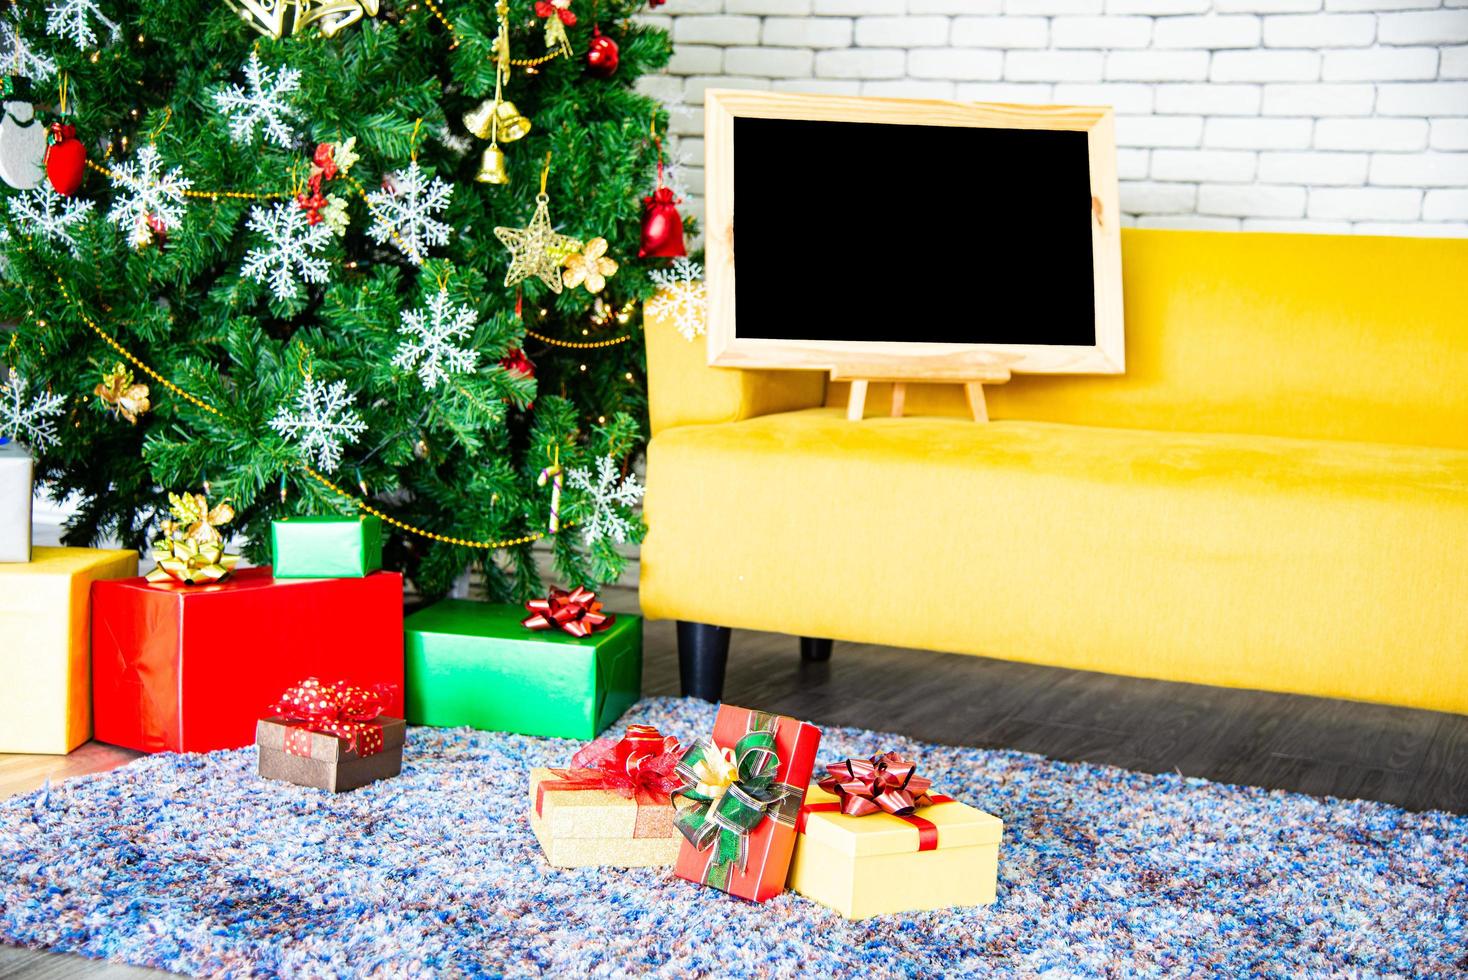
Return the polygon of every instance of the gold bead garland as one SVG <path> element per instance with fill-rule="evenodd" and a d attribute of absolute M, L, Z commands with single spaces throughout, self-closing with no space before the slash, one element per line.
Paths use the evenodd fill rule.
<path fill-rule="evenodd" d="M 545 536 L 544 532 L 533 532 L 514 538 L 499 540 L 475 540 L 440 534 L 397 519 L 381 511 L 360 497 L 342 488 L 307 464 L 298 461 L 297 465 L 308 475 L 336 494 L 352 502 L 359 510 L 374 516 L 403 531 L 433 541 L 483 550 L 495 550 L 520 546 L 539 540 Z M 69 289 L 61 276 L 53 273 L 64 297 L 76 310 L 81 319 L 111 347 L 140 370 L 174 394 L 201 409 L 221 418 L 225 417 L 221 410 L 170 381 L 126 348 L 88 315 Z M 573 522 L 563 522 L 563 528 Z"/>
<path fill-rule="evenodd" d="M 527 328 L 525 332 L 527 336 L 552 346 L 576 349 L 589 349 L 611 347 L 625 342 L 632 338 L 630 334 L 607 340 L 591 342 L 573 342 L 560 340 L 543 335 Z"/>
<path fill-rule="evenodd" d="M 221 198 L 227 198 L 251 200 L 280 199 L 292 196 L 287 192 L 263 192 L 259 193 L 236 191 L 203 191 L 187 189 L 180 192 L 183 196 L 194 198 L 217 200 Z M 87 167 L 111 179 L 115 179 L 114 171 L 89 159 L 85 161 Z"/>

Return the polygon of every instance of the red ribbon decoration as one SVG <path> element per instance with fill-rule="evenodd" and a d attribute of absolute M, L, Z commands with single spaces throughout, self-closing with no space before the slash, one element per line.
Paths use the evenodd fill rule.
<path fill-rule="evenodd" d="M 573 637 L 581 638 L 603 629 L 609 628 L 615 621 L 615 615 L 602 613 L 602 603 L 596 599 L 595 593 L 583 587 L 578 587 L 572 591 L 553 588 L 546 599 L 532 599 L 525 604 L 531 615 L 522 620 L 522 625 L 532 630 L 542 630 L 560 628 Z"/>
<path fill-rule="evenodd" d="M 583 747 L 571 759 L 571 768 L 549 770 L 556 782 L 542 781 L 537 786 L 535 809 L 537 815 L 542 814 L 544 797 L 547 791 L 574 790 L 611 790 L 626 798 L 635 799 L 639 814 L 634 837 L 651 835 L 640 832 L 644 827 L 642 816 L 645 808 L 668 805 L 672 792 L 682 783 L 674 772 L 681 754 L 681 748 L 676 737 L 662 735 L 655 726 L 630 725 L 622 739 L 599 739 Z"/>
<path fill-rule="evenodd" d="M 567 26 L 574 26 L 577 22 L 577 15 L 567 7 L 559 7 L 547 0 L 537 0 L 534 8 L 537 16 L 545 19 L 553 14 L 558 16 L 562 23 Z"/>
<path fill-rule="evenodd" d="M 858 817 L 885 811 L 914 826 L 919 832 L 919 851 L 935 850 L 938 845 L 938 827 L 930 821 L 915 815 L 914 811 L 920 807 L 955 801 L 951 797 L 929 793 L 931 779 L 915 775 L 916 765 L 896 752 L 890 751 L 866 759 L 854 758 L 827 765 L 827 775 L 818 781 L 819 788 L 839 798 L 836 802 L 807 803 L 802 806 L 797 819 L 797 832 L 804 832 L 808 813 L 835 812 Z"/>
<path fill-rule="evenodd" d="M 292 755 L 311 756 L 309 733 L 318 732 L 346 740 L 349 748 L 362 758 L 382 752 L 384 743 L 381 724 L 375 721 L 382 713 L 383 697 L 381 693 L 339 682 L 323 685 L 317 678 L 308 678 L 285 692 L 270 710 L 284 719 L 291 726 L 285 737 L 285 751 Z"/>

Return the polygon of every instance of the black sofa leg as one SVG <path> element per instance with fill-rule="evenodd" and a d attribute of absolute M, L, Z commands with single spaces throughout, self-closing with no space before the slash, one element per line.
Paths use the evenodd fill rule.
<path fill-rule="evenodd" d="M 801 659 L 805 662 L 822 662 L 827 661 L 832 657 L 833 641 L 829 639 L 806 637 L 800 637 L 800 644 Z"/>
<path fill-rule="evenodd" d="M 730 628 L 692 622 L 677 621 L 677 636 L 682 694 L 718 703 L 722 698 L 731 633 Z"/>

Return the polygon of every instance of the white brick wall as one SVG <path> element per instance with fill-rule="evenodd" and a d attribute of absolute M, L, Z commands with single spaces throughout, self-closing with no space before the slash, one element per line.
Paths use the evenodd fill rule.
<path fill-rule="evenodd" d="M 670 104 L 690 212 L 702 217 L 703 92 L 711 87 L 1043 103 L 1110 104 L 1117 110 L 1122 205 L 1129 223 L 1155 226 L 1468 236 L 1468 0 L 671 0 L 646 19 L 672 29 L 676 54 L 666 73 L 642 80 L 643 89 Z"/>

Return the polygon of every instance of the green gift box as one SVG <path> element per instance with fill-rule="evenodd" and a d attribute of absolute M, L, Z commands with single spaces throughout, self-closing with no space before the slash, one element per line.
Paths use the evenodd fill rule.
<path fill-rule="evenodd" d="M 382 526 L 379 518 L 369 515 L 358 517 L 314 516 L 283 518 L 272 521 L 273 576 L 277 578 L 348 578 L 363 577 L 382 568 Z"/>
<path fill-rule="evenodd" d="M 642 618 L 618 613 L 612 626 L 579 639 L 559 630 L 532 631 L 520 624 L 526 613 L 522 607 L 452 599 L 439 602 L 405 619 L 405 661 L 406 715 L 410 724 L 448 727 L 465 725 L 484 730 L 590 740 L 620 717 L 640 697 L 642 661 Z"/>

